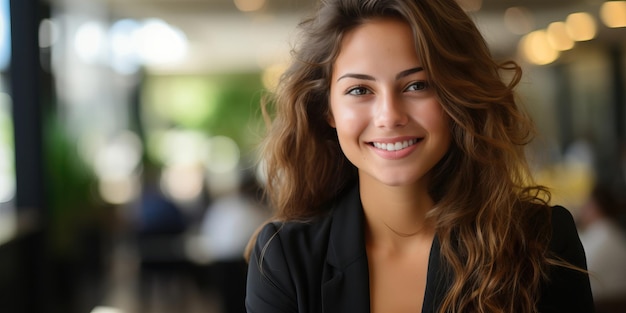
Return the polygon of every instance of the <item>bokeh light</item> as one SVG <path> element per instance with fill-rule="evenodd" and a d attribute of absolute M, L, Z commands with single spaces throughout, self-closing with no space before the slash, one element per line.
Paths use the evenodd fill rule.
<path fill-rule="evenodd" d="M 183 32 L 176 28 L 159 19 L 148 19 L 135 33 L 138 44 L 138 53 L 144 62 L 149 65 L 156 65 L 165 63 L 169 63 L 181 61 L 187 53 L 188 48 L 188 44 L 186 36 Z"/>
<path fill-rule="evenodd" d="M 103 200 L 110 204 L 121 205 L 129 202 L 138 197 L 140 185 L 139 178 L 135 176 L 128 176 L 126 177 L 106 177 L 100 180 L 98 187 L 99 193 Z"/>
<path fill-rule="evenodd" d="M 38 40 L 40 48 L 48 48 L 54 45 L 58 41 L 60 33 L 59 27 L 56 22 L 51 19 L 43 19 L 40 23 L 38 32 L 39 38 Z"/>
<path fill-rule="evenodd" d="M 504 14 L 504 20 L 505 26 L 508 30 L 514 34 L 521 35 L 527 34 L 534 28 L 535 24 L 533 16 L 530 10 L 524 7 L 515 6 L 517 7 L 511 7 L 506 10 Z"/>
<path fill-rule="evenodd" d="M 520 42 L 520 47 L 522 55 L 530 62 L 537 65 L 545 65 L 554 62 L 559 56 L 559 52 L 553 48 L 550 45 L 546 31 L 542 30 L 539 30 L 532 32 L 522 38 Z"/>
<path fill-rule="evenodd" d="M 257 11 L 261 9 L 265 6 L 266 2 L 265 0 L 234 0 L 234 3 L 238 10 L 242 11 L 243 12 L 250 12 Z"/>
<path fill-rule="evenodd" d="M 569 37 L 566 26 L 564 22 L 553 22 L 548 26 L 547 31 L 547 38 L 550 46 L 557 50 L 562 51 L 571 50 L 574 46 L 574 41 Z"/>
<path fill-rule="evenodd" d="M 101 197 L 107 202 L 115 204 L 121 204 L 132 200 L 137 196 L 139 188 L 139 182 L 137 176 L 137 171 L 141 162 L 142 150 L 142 145 L 140 140 L 137 135 L 129 131 L 125 131 L 105 142 L 100 146 L 93 162 L 95 174 L 97 175 L 99 182 L 99 189 Z"/>
<path fill-rule="evenodd" d="M 124 313 L 124 311 L 120 309 L 112 307 L 104 306 L 98 306 L 93 309 L 92 310 L 90 313 Z"/>
<path fill-rule="evenodd" d="M 136 32 L 141 28 L 141 24 L 135 20 L 127 19 L 122 19 L 114 23 L 109 30 L 109 38 L 111 46 L 111 65 L 114 70 L 121 74 L 130 74 L 134 73 L 139 69 L 141 61 L 138 52 L 138 43 L 135 37 Z"/>
<path fill-rule="evenodd" d="M 94 21 L 88 21 L 79 26 L 75 33 L 74 42 L 74 48 L 79 58 L 84 62 L 88 64 L 92 64 L 102 62 L 106 56 L 106 28 L 104 24 Z"/>
<path fill-rule="evenodd" d="M 596 24 L 594 19 L 589 13 L 583 12 L 569 14 L 565 22 L 567 31 L 570 37 L 571 38 L 576 41 L 587 41 L 593 39 L 596 35 Z"/>
<path fill-rule="evenodd" d="M 600 9 L 600 15 L 601 19 L 606 26 L 611 28 L 615 28 L 626 27 L 626 1 L 608 1 L 603 3 Z"/>
<path fill-rule="evenodd" d="M 191 201 L 200 196 L 204 185 L 204 169 L 202 165 L 198 163 L 177 163 L 164 167 L 161 182 L 161 188 L 171 197 L 181 202 Z"/>
<path fill-rule="evenodd" d="M 209 148 L 207 136 L 203 133 L 198 131 L 170 129 L 163 132 L 156 133 L 152 140 L 151 149 L 154 149 L 154 153 L 161 162 L 167 166 L 172 166 L 178 164 L 190 164 L 203 163 L 205 157 Z"/>
<path fill-rule="evenodd" d="M 210 147 L 207 162 L 207 169 L 214 173 L 222 173 L 232 171 L 236 168 L 240 160 L 240 150 L 236 142 L 231 138 L 224 136 L 216 136 L 210 139 Z"/>

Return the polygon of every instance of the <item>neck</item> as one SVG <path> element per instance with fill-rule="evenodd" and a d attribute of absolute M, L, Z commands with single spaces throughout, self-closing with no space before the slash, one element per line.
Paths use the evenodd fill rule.
<path fill-rule="evenodd" d="M 416 185 L 406 186 L 387 186 L 379 183 L 360 179 L 360 195 L 365 214 L 369 244 L 381 244 L 392 247 L 398 247 L 408 244 L 414 239 L 420 239 L 431 237 L 434 233 L 432 221 L 426 218 L 427 213 L 432 209 L 433 203 L 426 189 Z"/>

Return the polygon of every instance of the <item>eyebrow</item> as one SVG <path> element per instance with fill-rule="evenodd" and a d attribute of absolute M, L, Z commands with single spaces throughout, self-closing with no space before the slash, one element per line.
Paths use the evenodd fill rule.
<path fill-rule="evenodd" d="M 424 70 L 423 67 L 415 67 L 401 72 L 396 75 L 396 79 L 399 79 L 407 76 Z"/>
<path fill-rule="evenodd" d="M 338 78 L 337 81 L 338 81 L 344 78 L 353 78 L 358 79 L 375 81 L 376 79 L 372 76 L 364 74 L 351 73 L 347 73 Z M 408 69 L 401 72 L 396 75 L 396 80 L 407 76 L 424 70 L 423 67 L 417 67 L 409 69 Z"/>

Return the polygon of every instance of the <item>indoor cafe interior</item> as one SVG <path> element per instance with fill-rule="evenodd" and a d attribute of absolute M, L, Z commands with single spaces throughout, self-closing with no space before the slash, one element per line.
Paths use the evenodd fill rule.
<path fill-rule="evenodd" d="M 0 313 L 221 313 L 244 312 L 246 265 L 244 248 L 256 229 L 272 216 L 272 209 L 263 196 L 264 171 L 257 152 L 266 124 L 260 104 L 265 94 L 274 92 L 279 78 L 289 64 L 299 22 L 313 12 L 319 0 L 0 0 Z M 597 313 L 626 312 L 626 251 L 626 221 L 626 0 L 456 0 L 478 25 L 495 59 L 517 61 L 524 74 L 515 92 L 534 122 L 538 133 L 526 150 L 535 180 L 552 191 L 551 203 L 565 206 L 575 218 L 587 255 Z M 580 217 L 590 205 L 610 206 L 614 248 L 599 251 L 603 243 L 588 233 Z M 607 274 L 618 282 L 613 292 L 601 280 L 608 266 L 594 266 L 591 258 L 621 260 L 622 267 Z"/>

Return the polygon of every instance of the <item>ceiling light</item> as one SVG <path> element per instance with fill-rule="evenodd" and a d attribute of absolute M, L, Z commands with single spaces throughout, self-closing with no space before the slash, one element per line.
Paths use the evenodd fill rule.
<path fill-rule="evenodd" d="M 520 51 L 525 58 L 531 63 L 539 65 L 545 65 L 554 62 L 559 56 L 559 51 L 555 50 L 549 43 L 546 31 L 542 30 L 538 30 L 530 33 L 522 38 L 520 42 Z"/>
<path fill-rule="evenodd" d="M 571 50 L 574 46 L 574 42 L 569 36 L 567 32 L 567 28 L 564 22 L 553 22 L 548 26 L 547 31 L 547 38 L 550 45 L 555 49 L 560 51 Z"/>
<path fill-rule="evenodd" d="M 626 1 L 606 1 L 601 7 L 600 12 L 600 16 L 603 22 L 606 26 L 611 28 L 626 27 Z"/>
<path fill-rule="evenodd" d="M 594 18 L 588 13 L 583 12 L 576 13 L 570 14 L 567 18 L 565 22 L 568 33 L 573 40 L 578 41 L 586 41 L 590 40 L 594 38 L 596 34 L 596 26 Z"/>

